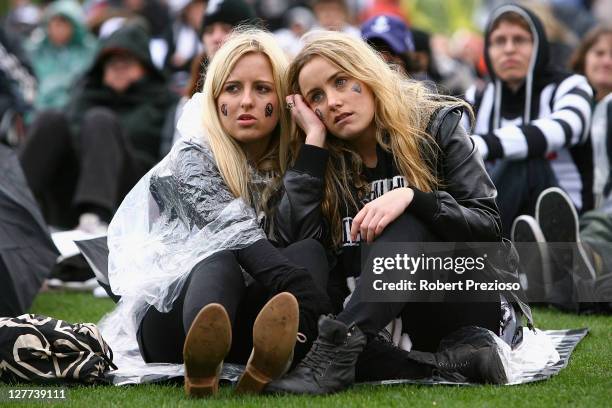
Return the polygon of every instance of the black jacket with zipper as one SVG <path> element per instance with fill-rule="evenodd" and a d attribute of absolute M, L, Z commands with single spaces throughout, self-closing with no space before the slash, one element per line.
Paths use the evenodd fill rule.
<path fill-rule="evenodd" d="M 502 242 L 500 215 L 495 201 L 497 192 L 486 171 L 474 144 L 460 124 L 462 113 L 461 107 L 451 106 L 442 109 L 435 114 L 428 127 L 428 133 L 432 135 L 439 148 L 437 157 L 428 161 L 442 189 L 431 192 L 423 192 L 413 187 L 414 193 L 413 201 L 406 210 L 421 219 L 444 241 L 455 242 Z M 283 191 L 274 215 L 275 235 L 282 246 L 307 238 L 315 238 L 330 249 L 331 241 L 329 224 L 322 213 L 321 205 L 324 197 L 325 174 L 330 155 L 326 149 L 304 144 L 301 149 L 293 167 L 286 172 L 283 179 Z M 337 254 L 341 268 L 346 276 L 354 276 L 359 274 L 360 263 L 359 246 L 352 242 L 345 243 Z M 400 174 L 390 153 L 378 148 L 379 161 L 388 163 L 387 179 L 383 181 L 395 184 L 389 190 L 404 184 L 392 183 Z M 522 292 L 511 295 L 531 324 L 532 316 Z M 508 252 L 508 269 L 515 273 L 517 264 L 514 247 L 505 242 Z M 357 211 L 350 211 L 350 206 L 345 206 L 343 219 L 352 221 Z"/>

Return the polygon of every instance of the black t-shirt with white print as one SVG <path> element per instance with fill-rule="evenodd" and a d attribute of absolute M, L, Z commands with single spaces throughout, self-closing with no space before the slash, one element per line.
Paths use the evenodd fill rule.
<path fill-rule="evenodd" d="M 369 190 L 366 196 L 360 201 L 360 208 L 366 204 L 397 188 L 405 187 L 409 186 L 404 176 L 400 175 L 394 164 L 393 156 L 377 144 L 377 165 L 373 168 L 364 167 L 363 175 L 369 184 Z M 352 277 L 357 277 L 360 275 L 361 263 L 360 236 L 358 235 L 356 240 L 352 241 L 350 237 L 350 231 L 353 219 L 356 214 L 346 214 L 342 220 L 342 244 L 341 263 L 344 271 L 347 278 Z"/>

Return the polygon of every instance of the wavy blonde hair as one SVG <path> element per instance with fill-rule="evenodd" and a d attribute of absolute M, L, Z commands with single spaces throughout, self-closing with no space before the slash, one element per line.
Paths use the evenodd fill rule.
<path fill-rule="evenodd" d="M 286 73 L 288 62 L 285 55 L 271 34 L 259 29 L 247 27 L 240 27 L 235 29 L 225 43 L 215 54 L 206 71 L 203 89 L 204 97 L 203 122 L 215 161 L 225 182 L 235 197 L 240 197 L 253 204 L 252 190 L 250 190 L 251 174 L 246 155 L 238 142 L 226 132 L 221 123 L 218 112 L 217 100 L 229 75 L 240 58 L 249 53 L 260 53 L 267 57 L 270 63 L 279 107 L 283 107 L 287 92 Z M 278 185 L 279 177 L 285 170 L 288 159 L 288 137 L 292 124 L 289 113 L 285 109 L 279 108 L 279 124 L 275 128 L 270 148 L 255 164 L 256 171 L 271 172 L 276 176 L 264 195 L 263 203 L 264 207 L 274 186 Z"/>
<path fill-rule="evenodd" d="M 438 148 L 427 131 L 432 116 L 439 108 L 450 105 L 463 105 L 473 115 L 468 104 L 459 99 L 434 93 L 421 83 L 410 79 L 386 63 L 378 53 L 363 41 L 342 33 L 325 31 L 311 33 L 304 37 L 306 44 L 290 65 L 288 72 L 289 87 L 292 93 L 301 93 L 298 80 L 301 69 L 316 56 L 322 57 L 343 72 L 367 85 L 373 91 L 375 102 L 376 140 L 381 147 L 392 154 L 396 166 L 409 184 L 422 191 L 429 192 L 438 187 L 438 181 L 432 172 L 430 160 L 437 156 Z M 356 189 L 360 199 L 367 191 L 368 185 L 362 177 L 363 163 L 361 157 L 343 140 L 329 136 L 326 140 L 326 147 L 330 153 L 330 163 L 325 174 L 325 193 L 322 206 L 323 212 L 330 224 L 333 244 L 339 246 L 341 239 L 341 224 L 339 208 L 351 205 L 356 211 L 359 207 L 351 189 Z M 294 159 L 305 136 L 302 129 L 295 129 L 291 141 L 291 155 Z"/>

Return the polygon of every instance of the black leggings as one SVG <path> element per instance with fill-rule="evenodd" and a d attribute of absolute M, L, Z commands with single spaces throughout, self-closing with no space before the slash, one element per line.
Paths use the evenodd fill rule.
<path fill-rule="evenodd" d="M 486 328 L 498 334 L 500 324 L 501 310 L 499 295 L 493 294 L 490 302 L 477 302 L 473 303 L 463 302 L 428 303 L 410 302 L 361 302 L 363 287 L 358 283 L 356 288 L 345 309 L 336 317 L 341 321 L 347 324 L 355 323 L 369 337 L 374 336 L 392 320 L 401 314 L 403 331 L 409 334 L 413 345 L 413 349 L 423 351 L 436 351 L 441 339 L 455 330 L 465 326 L 474 325 Z M 416 217 L 408 213 L 404 213 L 384 230 L 382 234 L 377 238 L 376 242 L 437 242 L 441 241 L 425 224 Z"/>
<path fill-rule="evenodd" d="M 261 240 L 243 250 L 219 252 L 203 260 L 194 267 L 171 311 L 167 313 L 161 313 L 150 306 L 139 328 L 137 336 L 141 354 L 146 362 L 183 363 L 182 351 L 186 334 L 197 314 L 206 304 L 219 303 L 226 308 L 232 324 L 232 347 L 225 361 L 242 364 L 248 360 L 252 347 L 252 330 L 255 319 L 262 306 L 274 295 L 284 290 L 294 293 L 300 304 L 300 331 L 306 331 L 315 324 L 319 314 L 330 313 L 331 307 L 324 291 L 327 285 L 329 267 L 323 246 L 313 240 L 304 240 L 281 249 L 274 248 L 267 240 Z M 304 346 L 300 352 L 296 344 L 295 361 L 299 360 L 308 349 Z M 247 285 L 245 281 L 246 272 L 256 280 Z M 309 343 L 316 337 L 316 333 L 308 333 Z"/>

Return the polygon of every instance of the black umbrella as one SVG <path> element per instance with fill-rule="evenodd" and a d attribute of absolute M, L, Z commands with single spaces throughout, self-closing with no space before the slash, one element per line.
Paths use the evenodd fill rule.
<path fill-rule="evenodd" d="M 59 254 L 50 237 L 48 229 L 36 202 L 30 191 L 15 153 L 12 149 L 0 144 L 0 316 L 11 317 L 23 314 L 30 307 L 44 280 L 49 274 Z"/>

